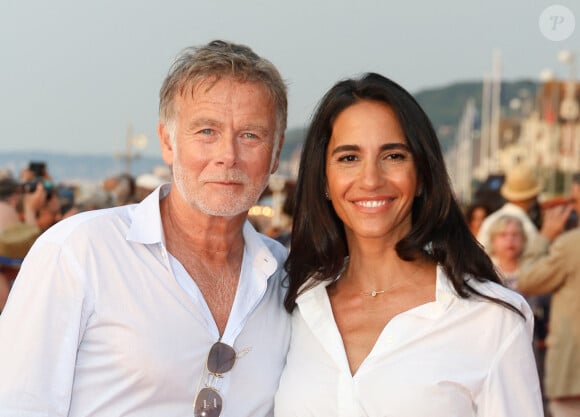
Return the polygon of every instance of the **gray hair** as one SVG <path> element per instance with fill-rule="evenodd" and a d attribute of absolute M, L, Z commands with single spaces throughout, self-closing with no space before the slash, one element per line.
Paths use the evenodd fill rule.
<path fill-rule="evenodd" d="M 495 219 L 491 224 L 489 229 L 490 241 L 492 240 L 503 231 L 508 224 L 512 222 L 516 224 L 520 232 L 521 237 L 523 242 L 522 247 L 522 252 L 527 244 L 527 235 L 524 228 L 522 220 L 516 216 L 505 214 Z M 491 245 L 489 249 L 493 256 L 493 248 Z"/>
<path fill-rule="evenodd" d="M 172 65 L 167 76 L 164 81 L 160 90 L 159 114 L 160 120 L 167 124 L 173 124 L 176 110 L 174 105 L 176 95 L 194 91 L 199 84 L 207 80 L 215 83 L 224 77 L 231 77 L 237 81 L 244 82 L 254 82 L 262 84 L 268 91 L 274 101 L 277 110 L 275 139 L 276 147 L 286 128 L 287 118 L 287 87 L 276 67 L 269 61 L 259 56 L 246 46 L 227 42 L 220 40 L 215 40 L 205 45 L 198 47 L 189 47 L 184 49 Z"/>

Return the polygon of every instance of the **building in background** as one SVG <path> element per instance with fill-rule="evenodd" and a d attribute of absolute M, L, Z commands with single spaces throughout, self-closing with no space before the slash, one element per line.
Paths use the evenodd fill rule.
<path fill-rule="evenodd" d="M 452 182 L 459 200 L 465 204 L 471 203 L 478 188 L 488 183 L 490 178 L 499 178 L 514 165 L 522 161 L 534 166 L 544 185 L 543 199 L 552 198 L 567 193 L 573 173 L 580 170 L 580 84 L 576 79 L 575 55 L 568 51 L 560 55 L 560 61 L 570 66 L 570 73 L 567 78 L 557 79 L 551 74 L 544 74 L 535 98 L 526 91 L 522 91 L 510 100 L 510 109 L 498 108 L 499 104 L 493 98 L 501 88 L 495 85 L 499 81 L 495 78 L 484 78 L 483 87 L 481 113 L 477 113 L 471 100 L 466 103 L 462 117 L 459 123 L 454 144 L 445 154 Z"/>

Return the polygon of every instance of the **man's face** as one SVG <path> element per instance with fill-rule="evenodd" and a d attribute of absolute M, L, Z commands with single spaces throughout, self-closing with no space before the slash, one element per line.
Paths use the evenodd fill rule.
<path fill-rule="evenodd" d="M 242 83 L 225 77 L 213 85 L 203 82 L 194 89 L 193 94 L 186 93 L 175 98 L 175 120 L 165 126 L 162 122 L 159 127 L 163 160 L 172 167 L 174 184 L 183 200 L 191 207 L 209 216 L 229 217 L 244 214 L 255 204 L 267 184 L 270 173 L 275 171 L 278 163 L 279 149 L 274 149 L 276 124 L 276 113 L 274 103 L 264 86 L 256 83 Z"/>

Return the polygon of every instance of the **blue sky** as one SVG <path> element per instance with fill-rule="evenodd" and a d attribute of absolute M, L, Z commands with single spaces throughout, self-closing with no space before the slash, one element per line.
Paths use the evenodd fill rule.
<path fill-rule="evenodd" d="M 158 90 L 172 60 L 182 48 L 220 38 L 246 44 L 276 64 L 289 84 L 289 127 L 305 126 L 318 99 L 338 79 L 368 71 L 379 72 L 395 80 L 412 92 L 462 81 L 481 79 L 484 73 L 491 72 L 493 49 L 501 51 L 503 77 L 509 80 L 523 78 L 538 79 L 541 71 L 550 67 L 558 77 L 568 76 L 568 67 L 558 61 L 560 50 L 574 50 L 580 65 L 580 2 L 576 0 L 484 0 L 393 1 L 389 0 L 203 0 L 102 0 L 90 2 L 81 0 L 3 0 L 0 5 L 0 119 L 2 126 L 0 152 L 19 150 L 50 150 L 74 153 L 112 153 L 123 149 L 128 127 L 150 139 L 144 153 L 154 155 L 160 152 L 156 135 Z M 551 41 L 540 32 L 539 20 L 543 10 L 554 4 L 566 6 L 576 18 L 576 28 L 567 40 Z"/>

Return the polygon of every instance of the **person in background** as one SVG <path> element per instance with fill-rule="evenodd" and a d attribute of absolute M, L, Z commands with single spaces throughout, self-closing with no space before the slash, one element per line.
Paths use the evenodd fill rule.
<path fill-rule="evenodd" d="M 286 265 L 289 289 L 284 304 L 292 316 L 293 330 L 289 352 L 276 397 L 275 417 L 324 416 L 376 417 L 388 415 L 400 417 L 487 417 L 542 416 L 541 394 L 532 349 L 532 312 L 522 296 L 504 287 L 491 261 L 470 232 L 451 187 L 438 139 L 425 112 L 405 89 L 379 74 L 369 73 L 359 78 L 340 81 L 324 95 L 314 115 L 304 144 L 296 190 L 290 253 Z"/>
<path fill-rule="evenodd" d="M 507 287 L 520 293 L 518 286 L 522 256 L 527 244 L 527 241 L 522 222 L 516 216 L 504 215 L 496 219 L 490 226 L 490 243 L 489 252 L 492 260 L 498 269 L 498 273 Z M 547 332 L 547 315 L 549 307 L 549 298 L 542 296 L 524 295 L 534 314 L 534 328 L 533 347 L 537 370 L 542 388 L 542 383 L 545 352 L 545 340 Z M 543 395 L 545 411 L 545 396 Z"/>
<path fill-rule="evenodd" d="M 41 233 L 37 226 L 18 223 L 14 223 L 0 231 L 0 314 L 4 308 L 8 296 L 21 264 L 29 249 Z"/>
<path fill-rule="evenodd" d="M 526 245 L 526 236 L 524 231 L 522 222 L 516 216 L 504 215 L 496 219 L 490 226 L 490 242 L 489 253 L 493 262 L 499 269 L 500 275 L 505 285 L 512 290 L 517 291 L 517 284 L 521 257 Z"/>
<path fill-rule="evenodd" d="M 4 178 L 0 178 L 0 232 L 9 226 L 20 223 L 32 225 L 37 225 L 37 212 L 45 205 L 47 193 L 43 186 L 41 185 L 30 192 L 25 192 L 21 184 L 11 176 L 7 174 Z"/>
<path fill-rule="evenodd" d="M 159 187 L 140 203 L 80 213 L 61 221 L 41 235 L 25 258 L 0 320 L 0 417 L 69 416 L 111 417 L 116 416 L 149 417 L 187 416 L 263 417 L 272 415 L 274 397 L 290 340 L 290 318 L 283 308 L 283 263 L 288 252 L 281 244 L 256 232 L 247 220 L 247 214 L 267 185 L 270 174 L 277 170 L 288 115 L 286 86 L 275 66 L 246 46 L 217 40 L 197 48 L 186 48 L 173 64 L 160 90 L 158 131 L 163 159 L 172 169 L 172 182 Z"/>
<path fill-rule="evenodd" d="M 103 188 L 110 193 L 113 205 L 123 205 L 136 202 L 135 198 L 136 186 L 136 180 L 132 175 L 125 173 L 106 178 L 103 182 Z"/>
<path fill-rule="evenodd" d="M 25 195 L 24 200 L 26 200 L 30 194 L 42 194 L 44 197 L 42 204 L 36 205 L 35 210 L 33 215 L 35 223 L 43 232 L 61 220 L 63 215 L 60 198 L 58 194 L 58 187 L 54 182 L 48 171 L 46 162 L 36 161 L 31 161 L 28 166 L 20 172 L 21 185 Z M 31 216 L 27 213 L 26 206 L 24 204 L 23 217 L 28 220 L 25 221 L 31 224 L 33 223 L 27 219 Z"/>
<path fill-rule="evenodd" d="M 41 232 L 37 225 L 37 211 L 44 206 L 46 198 L 46 191 L 41 185 L 32 192 L 24 193 L 22 184 L 15 180 L 10 172 L 6 172 L 4 176 L 0 178 L 0 312 L 2 311 L 12 286 L 22 259 L 33 241 Z"/>
<path fill-rule="evenodd" d="M 544 385 L 552 417 L 563 417 L 580 416 L 580 324 L 580 303 L 578 299 L 580 292 L 580 257 L 578 251 L 580 247 L 580 227 L 566 231 L 565 227 L 572 210 L 580 214 L 580 173 L 573 176 L 570 205 L 566 206 L 559 206 L 546 210 L 539 235 L 531 241 L 523 256 L 518 285 L 519 290 L 524 294 L 533 295 L 551 294 L 549 326 L 546 342 L 546 352 L 544 376 Z"/>
<path fill-rule="evenodd" d="M 538 234 L 537 219 L 538 197 L 542 189 L 541 184 L 530 166 L 524 163 L 519 163 L 507 172 L 504 184 L 501 187 L 500 194 L 507 202 L 500 208 L 489 215 L 484 219 L 476 238 L 486 250 L 489 250 L 490 242 L 489 227 L 498 218 L 504 215 L 509 215 L 517 217 L 522 222 L 528 243 Z"/>
<path fill-rule="evenodd" d="M 38 210 L 36 216 L 36 224 L 43 232 L 58 222 L 63 218 L 61 203 L 56 189 L 53 189 L 48 196 L 44 204 Z"/>
<path fill-rule="evenodd" d="M 491 213 L 487 205 L 481 202 L 474 202 L 467 207 L 465 211 L 465 215 L 469 228 L 474 236 L 477 236 L 483 220 Z"/>

